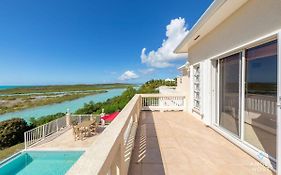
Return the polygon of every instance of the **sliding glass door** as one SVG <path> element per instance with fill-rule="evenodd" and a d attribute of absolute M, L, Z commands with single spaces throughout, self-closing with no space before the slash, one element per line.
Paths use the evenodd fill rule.
<path fill-rule="evenodd" d="M 240 115 L 239 108 L 240 94 L 239 96 L 240 88 L 240 65 L 241 55 L 242 54 L 238 53 L 219 60 L 219 70 L 220 74 L 219 81 L 219 94 L 220 98 L 219 103 L 220 103 L 219 110 L 219 126 L 229 131 L 233 134 L 237 136 L 239 136 L 240 130 Z"/>
<path fill-rule="evenodd" d="M 219 85 L 219 102 L 218 123 L 220 127 L 238 138 L 254 147 L 258 150 L 267 153 L 271 158 L 276 158 L 276 137 L 277 115 L 277 63 L 277 41 L 275 40 L 247 49 L 241 50 L 241 52 L 221 59 L 218 61 Z"/>
<path fill-rule="evenodd" d="M 277 116 L 276 112 L 277 94 L 277 41 L 273 41 L 268 43 L 246 50 L 245 55 L 246 62 L 245 85 L 245 106 L 244 137 L 245 141 L 249 143 L 262 151 L 267 153 L 271 156 L 275 158 L 276 156 L 276 126 Z"/>

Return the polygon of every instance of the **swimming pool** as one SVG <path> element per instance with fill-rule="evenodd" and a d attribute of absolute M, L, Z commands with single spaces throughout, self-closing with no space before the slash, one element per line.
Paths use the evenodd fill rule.
<path fill-rule="evenodd" d="M 82 151 L 24 151 L 4 163 L 0 164 L 0 174 L 3 175 L 64 175 L 79 158 L 84 152 Z"/>

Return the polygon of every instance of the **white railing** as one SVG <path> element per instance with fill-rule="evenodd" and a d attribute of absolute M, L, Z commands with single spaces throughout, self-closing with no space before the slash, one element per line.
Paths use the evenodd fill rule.
<path fill-rule="evenodd" d="M 95 115 L 91 114 L 80 114 L 82 115 L 78 114 L 71 114 L 70 117 L 71 124 L 83 123 L 81 122 L 86 121 L 93 120 L 95 117 Z"/>
<path fill-rule="evenodd" d="M 68 127 L 74 124 L 78 124 L 84 121 L 91 120 L 95 117 L 95 115 L 89 114 L 76 115 L 74 114 L 67 114 L 67 115 L 58 119 L 52 121 L 43 125 L 37 127 L 24 133 L 25 150 L 26 149 L 33 146 L 34 146 L 44 140 L 48 137 L 58 132 L 61 132 L 64 128 L 65 130 L 63 131 L 65 131 L 71 127 Z"/>
<path fill-rule="evenodd" d="M 66 128 L 67 127 L 66 116 L 57 119 L 50 122 L 35 128 L 31 130 L 25 132 L 24 135 L 25 149 L 26 149 L 37 144 L 42 141 L 49 136 Z"/>
<path fill-rule="evenodd" d="M 276 115 L 276 106 L 277 100 L 276 96 L 265 95 L 253 94 L 254 95 L 249 95 L 246 97 L 245 104 L 246 105 L 245 108 L 246 111 L 258 113 L 270 115 Z M 237 108 L 238 110 L 239 104 L 239 96 L 236 94 L 227 94 L 225 95 L 224 106 L 233 107 Z"/>
<path fill-rule="evenodd" d="M 276 107 L 277 100 L 276 96 L 262 95 L 251 95 L 246 98 L 246 110 L 253 112 L 261 113 L 271 115 L 276 115 L 276 111 L 277 111 Z"/>
<path fill-rule="evenodd" d="M 177 110 L 184 110 L 186 105 L 185 101 L 185 97 L 180 95 L 173 95 L 147 94 L 136 94 L 133 98 L 125 107 L 119 114 L 117 118 L 104 130 L 96 140 L 94 144 L 90 146 L 77 162 L 72 167 L 67 173 L 67 175 L 90 175 L 88 174 L 104 175 L 108 174 L 113 175 L 122 175 L 128 173 L 132 152 L 134 145 L 134 141 L 135 137 L 141 110 Z"/>
<path fill-rule="evenodd" d="M 184 95 L 172 95 L 154 94 L 142 94 L 142 110 L 148 110 L 157 111 L 157 110 L 161 111 L 165 111 L 178 110 L 183 111 L 185 108 L 185 100 L 186 100 Z"/>

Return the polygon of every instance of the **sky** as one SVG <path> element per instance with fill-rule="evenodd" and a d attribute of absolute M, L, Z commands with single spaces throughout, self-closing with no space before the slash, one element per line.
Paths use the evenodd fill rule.
<path fill-rule="evenodd" d="M 174 78 L 179 74 L 177 68 L 186 62 L 187 55 L 177 55 L 172 52 L 212 2 L 212 0 L 202 0 L 198 1 L 178 0 L 169 1 L 157 0 L 81 0 L 47 0 L 43 1 L 33 0 L 0 0 L 0 85 L 37 85 L 60 84 L 84 84 L 107 83 L 142 83 L 150 79 L 169 78 Z"/>

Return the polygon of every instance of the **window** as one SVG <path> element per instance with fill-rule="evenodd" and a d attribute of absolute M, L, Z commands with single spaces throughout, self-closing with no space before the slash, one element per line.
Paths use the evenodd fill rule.
<path fill-rule="evenodd" d="M 252 145 L 263 151 L 267 153 L 271 156 L 275 158 L 276 156 L 276 126 L 277 116 L 276 112 L 277 94 L 277 40 L 252 48 L 246 50 L 246 57 L 245 98 L 245 108 L 244 115 L 245 113 L 244 130 L 245 140 Z"/>
<path fill-rule="evenodd" d="M 240 65 L 241 53 L 236 53 L 238 54 L 235 54 L 219 60 L 220 78 L 220 96 L 219 125 L 225 129 L 238 136 L 239 136 L 240 122 L 239 107 L 239 103 L 240 99 L 239 96 L 240 89 L 239 84 L 240 80 L 239 75 L 240 77 Z"/>
<path fill-rule="evenodd" d="M 218 60 L 218 91 L 219 99 L 218 122 L 219 126 L 238 138 L 241 139 L 254 147 L 258 150 L 267 154 L 274 159 L 276 158 L 276 141 L 277 115 L 276 111 L 277 97 L 277 75 L 278 70 L 277 65 L 278 61 L 277 48 L 277 39 L 251 48 L 245 49 L 239 53 L 228 56 Z"/>
<path fill-rule="evenodd" d="M 200 65 L 198 64 L 193 67 L 193 89 L 194 93 L 192 94 L 194 94 L 193 101 L 193 108 L 198 111 L 200 111 L 201 103 L 200 86 Z"/>

